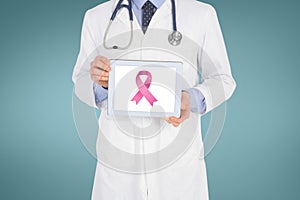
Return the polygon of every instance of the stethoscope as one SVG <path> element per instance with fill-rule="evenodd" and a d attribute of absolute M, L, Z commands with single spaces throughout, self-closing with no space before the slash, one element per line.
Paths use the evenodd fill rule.
<path fill-rule="evenodd" d="M 126 4 L 122 4 L 123 0 L 119 0 L 116 7 L 113 12 L 108 25 L 105 32 L 104 37 L 103 45 L 105 49 L 116 49 L 123 50 L 128 49 L 132 42 L 133 38 L 133 19 L 132 4 L 131 0 L 128 0 L 128 5 Z M 110 46 L 107 46 L 106 41 L 108 33 L 113 22 L 117 14 L 122 8 L 126 8 L 127 9 L 129 13 L 130 27 L 131 32 L 130 37 L 128 44 L 122 47 L 117 45 Z M 182 34 L 177 30 L 176 13 L 175 0 L 171 0 L 172 8 L 172 16 L 173 28 L 173 32 L 169 34 L 168 39 L 169 43 L 174 46 L 178 46 L 180 43 L 182 39 Z"/>

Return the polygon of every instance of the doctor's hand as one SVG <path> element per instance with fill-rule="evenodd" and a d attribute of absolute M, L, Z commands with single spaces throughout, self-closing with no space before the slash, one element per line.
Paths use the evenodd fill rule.
<path fill-rule="evenodd" d="M 186 92 L 182 92 L 181 101 L 181 110 L 180 117 L 178 118 L 174 116 L 169 117 L 165 118 L 166 121 L 171 124 L 175 127 L 177 127 L 185 120 L 189 118 L 190 112 L 190 97 L 188 93 Z"/>
<path fill-rule="evenodd" d="M 111 70 L 110 66 L 110 62 L 108 58 L 102 56 L 98 56 L 91 62 L 90 67 L 90 75 L 92 80 L 102 86 L 106 88 L 108 88 L 109 71 Z"/>

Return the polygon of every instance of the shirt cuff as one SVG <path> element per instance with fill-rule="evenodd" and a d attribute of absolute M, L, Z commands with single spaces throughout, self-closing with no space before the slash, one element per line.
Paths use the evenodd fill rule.
<path fill-rule="evenodd" d="M 95 102 L 97 106 L 101 103 L 106 99 L 107 99 L 108 95 L 108 90 L 104 88 L 100 85 L 96 83 L 93 83 L 93 87 L 95 98 Z"/>
<path fill-rule="evenodd" d="M 191 112 L 198 113 L 202 114 L 205 113 L 206 109 L 206 103 L 205 98 L 202 93 L 198 90 L 194 88 L 190 88 L 183 91 L 187 92 L 190 96 L 190 106 Z"/>

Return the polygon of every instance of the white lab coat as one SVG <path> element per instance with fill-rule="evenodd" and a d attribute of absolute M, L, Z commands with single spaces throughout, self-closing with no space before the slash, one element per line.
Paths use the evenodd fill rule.
<path fill-rule="evenodd" d="M 142 60 L 178 60 L 184 62 L 182 75 L 186 82 L 186 87 L 192 87 L 197 89 L 204 95 L 206 102 L 206 113 L 210 111 L 228 99 L 235 89 L 236 85 L 232 76 L 222 35 L 215 10 L 210 5 L 192 0 L 176 0 L 177 22 L 178 29 L 183 35 L 182 48 L 189 48 L 188 62 L 171 53 L 147 48 L 142 48 L 157 44 L 167 43 L 167 36 L 158 36 L 156 30 L 166 30 L 169 34 L 172 29 L 172 14 L 170 1 L 166 0 L 162 7 L 157 10 L 150 23 L 145 36 L 142 32 L 135 17 L 133 26 L 135 31 L 133 45 L 142 49 L 119 56 L 119 58 Z M 208 200 L 208 191 L 205 162 L 200 155 L 203 145 L 201 137 L 201 122 L 195 127 L 197 136 L 183 156 L 171 165 L 154 173 L 148 173 L 146 179 L 144 174 L 132 174 L 114 170 L 99 162 L 97 164 L 92 195 L 93 200 L 204 200 Z M 73 80 L 75 84 L 75 92 L 79 99 L 91 106 L 96 106 L 93 90 L 93 83 L 89 75 L 89 64 L 96 55 L 103 55 L 114 59 L 114 54 L 99 47 L 103 42 L 104 32 L 117 1 L 109 1 L 87 11 L 85 15 L 83 24 L 80 50 L 73 74 Z M 120 131 L 112 118 L 107 115 L 107 105 L 105 100 L 100 107 L 102 111 L 99 120 L 99 131 L 112 143 L 124 151 L 131 153 L 141 153 L 141 146 L 133 139 L 125 135 Z M 166 124 L 161 134 L 146 142 L 144 151 L 155 152 L 166 146 L 170 140 L 174 139 L 177 129 L 168 124 Z M 111 38 L 129 30 L 128 11 L 124 9 L 119 12 L 109 33 Z M 146 118 L 136 118 L 133 123 L 144 124 L 150 121 Z M 184 46 L 185 38 L 189 38 L 195 44 L 188 47 Z M 199 85 L 199 78 L 197 72 L 191 65 L 201 68 L 201 82 Z M 160 119 L 154 119 L 155 124 L 165 123 Z M 200 120 L 200 114 L 191 113 L 192 117 L 196 117 Z M 98 138 L 97 149 L 101 148 L 100 143 Z M 132 123 L 129 118 L 128 124 Z"/>

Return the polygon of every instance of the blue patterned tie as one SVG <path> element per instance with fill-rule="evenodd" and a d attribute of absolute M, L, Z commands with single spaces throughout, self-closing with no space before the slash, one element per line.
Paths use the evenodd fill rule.
<path fill-rule="evenodd" d="M 144 33 L 145 33 L 152 18 L 152 17 L 156 11 L 157 9 L 149 0 L 147 1 L 146 1 L 142 8 L 142 29 Z"/>

